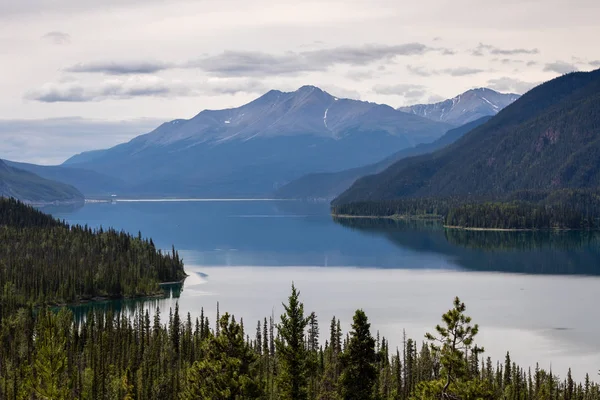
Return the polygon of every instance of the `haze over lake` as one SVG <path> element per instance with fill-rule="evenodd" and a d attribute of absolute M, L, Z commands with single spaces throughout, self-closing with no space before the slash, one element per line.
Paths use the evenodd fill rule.
<path fill-rule="evenodd" d="M 371 320 L 373 329 L 390 340 L 392 347 L 401 345 L 403 332 L 420 343 L 426 331 L 432 331 L 457 294 L 466 302 L 469 314 L 480 327 L 479 343 L 494 360 L 503 360 L 506 350 L 511 352 L 513 360 L 522 365 L 535 367 L 535 362 L 564 376 L 568 367 L 572 367 L 574 376 L 594 375 L 600 365 L 600 323 L 597 310 L 597 294 L 600 289 L 600 239 L 597 233 L 524 233 L 447 231 L 436 224 L 365 220 L 333 221 L 326 204 L 311 204 L 289 201 L 213 201 L 92 203 L 78 209 L 46 209 L 55 216 L 73 223 L 117 228 L 151 237 L 159 248 L 170 249 L 172 244 L 180 251 L 189 274 L 178 299 L 151 300 L 144 303 L 149 308 L 159 307 L 165 316 L 178 300 L 182 312 L 198 317 L 202 306 L 213 322 L 218 301 L 222 310 L 243 318 L 248 334 L 253 337 L 257 321 L 274 313 L 278 321 L 292 281 L 299 287 L 306 311 L 315 311 L 319 318 L 322 339 L 328 337 L 329 322 L 335 314 L 348 328 L 353 312 L 362 307 Z"/>

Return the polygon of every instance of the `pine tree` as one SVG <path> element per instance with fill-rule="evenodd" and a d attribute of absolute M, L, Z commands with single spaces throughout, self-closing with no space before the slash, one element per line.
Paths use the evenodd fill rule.
<path fill-rule="evenodd" d="M 471 353 L 480 354 L 484 349 L 475 346 L 474 339 L 479 330 L 477 324 L 471 325 L 471 317 L 465 315 L 466 306 L 457 296 L 454 300 L 454 307 L 442 316 L 444 326 L 436 325 L 437 336 L 427 332 L 426 337 L 431 343 L 431 348 L 439 358 L 441 363 L 443 380 L 439 382 L 433 382 L 421 384 L 422 397 L 426 398 L 432 395 L 438 395 L 445 399 L 455 396 L 463 397 L 467 393 L 474 398 L 490 394 L 482 381 L 469 379 L 467 354 L 471 351 Z"/>
<path fill-rule="evenodd" d="M 292 292 L 288 300 L 288 304 L 283 304 L 285 311 L 281 316 L 281 320 L 277 327 L 279 337 L 276 341 L 276 346 L 281 366 L 278 378 L 278 385 L 280 398 L 286 400 L 303 400 L 307 399 L 307 353 L 304 343 L 304 332 L 309 320 L 304 315 L 304 306 L 299 300 L 299 293 L 292 283 Z"/>
<path fill-rule="evenodd" d="M 357 310 L 353 319 L 352 329 L 347 347 L 342 355 L 342 372 L 340 378 L 340 393 L 343 400 L 368 400 L 374 398 L 374 385 L 377 379 L 377 369 L 376 364 L 377 358 L 375 350 L 375 341 L 370 332 L 370 324 L 365 313 L 361 310 Z"/>

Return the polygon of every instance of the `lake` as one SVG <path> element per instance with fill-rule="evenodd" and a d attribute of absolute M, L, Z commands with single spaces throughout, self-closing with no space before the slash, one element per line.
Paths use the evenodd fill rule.
<path fill-rule="evenodd" d="M 214 322 L 217 301 L 222 313 L 227 311 L 243 318 L 248 334 L 254 335 L 257 320 L 273 315 L 278 319 L 293 281 L 299 289 L 307 312 L 315 311 L 319 317 L 322 339 L 329 337 L 328 326 L 333 315 L 342 320 L 344 329 L 348 330 L 354 310 L 363 308 L 371 321 L 373 334 L 378 331 L 390 341 L 391 348 L 402 344 L 403 332 L 420 342 L 427 331 L 433 331 L 442 314 L 452 306 L 453 297 L 458 295 L 467 305 L 467 313 L 481 326 L 477 341 L 494 360 L 503 360 L 507 350 L 512 359 L 523 366 L 550 368 L 564 377 L 568 367 L 572 367 L 574 376 L 581 379 L 587 372 L 594 377 L 600 367 L 600 324 L 598 298 L 600 291 L 600 232 L 481 232 L 447 231 L 437 224 L 383 220 L 332 220 L 327 204 L 275 201 L 205 201 L 132 201 L 111 203 L 89 203 L 78 209 L 46 208 L 52 214 L 71 223 L 115 228 L 152 237 L 158 247 L 168 249 L 174 244 L 183 257 L 189 277 L 181 290 L 164 299 L 101 304 L 97 307 L 159 307 L 164 317 L 178 300 L 181 313 L 199 316 L 201 307 Z"/>

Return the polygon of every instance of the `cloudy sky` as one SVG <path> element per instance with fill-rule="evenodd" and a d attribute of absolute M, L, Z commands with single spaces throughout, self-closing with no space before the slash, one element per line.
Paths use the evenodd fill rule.
<path fill-rule="evenodd" d="M 192 116 L 206 108 L 216 109 L 239 106 L 271 89 L 291 91 L 305 84 L 316 85 L 336 95 L 398 106 L 452 97 L 470 88 L 486 86 L 501 91 L 522 93 L 538 83 L 570 71 L 600 68 L 600 51 L 598 46 L 600 2 L 596 0 L 505 0 L 496 2 L 476 0 L 344 0 L 299 1 L 235 0 L 1 0 L 0 13 L 0 158 L 49 164 L 61 162 L 76 152 L 111 146 L 150 130 L 161 121 Z"/>

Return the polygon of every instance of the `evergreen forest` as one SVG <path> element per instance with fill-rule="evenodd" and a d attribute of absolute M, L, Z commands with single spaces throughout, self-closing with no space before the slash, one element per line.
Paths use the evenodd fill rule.
<path fill-rule="evenodd" d="M 20 306 L 73 303 L 100 297 L 116 298 L 146 296 L 163 293 L 158 284 L 162 282 L 179 281 L 185 277 L 182 261 L 176 251 L 162 252 L 151 240 L 110 229 L 92 229 L 86 226 L 70 226 L 16 200 L 0 198 L 0 320 Z"/>
<path fill-rule="evenodd" d="M 332 215 L 337 216 L 357 216 L 432 219 L 441 219 L 449 227 L 493 229 L 525 230 L 574 229 L 584 230 L 600 228 L 600 196 L 598 190 L 578 189 L 563 189 L 555 191 L 517 191 L 493 200 L 488 197 L 466 197 L 458 196 L 443 198 L 405 198 L 381 201 L 364 201 L 332 206 Z"/>

